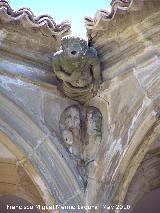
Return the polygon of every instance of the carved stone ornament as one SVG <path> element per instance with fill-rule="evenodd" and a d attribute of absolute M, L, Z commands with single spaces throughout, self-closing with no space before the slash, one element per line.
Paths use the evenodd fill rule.
<path fill-rule="evenodd" d="M 61 43 L 62 45 L 59 51 L 54 54 L 53 59 L 53 68 L 56 75 L 59 80 L 61 80 L 62 85 L 62 89 L 65 95 L 70 98 L 79 102 L 84 103 L 96 94 L 98 88 L 101 80 L 100 69 L 100 64 L 99 60 L 97 56 L 97 51 L 93 47 L 89 47 L 86 41 L 77 37 L 73 37 L 67 36 L 62 38 Z"/>
<path fill-rule="evenodd" d="M 76 158 L 76 160 L 81 160 L 87 163 L 88 162 L 94 160 L 96 154 L 100 145 L 102 137 L 102 116 L 100 112 L 97 108 L 93 107 L 85 107 L 79 108 L 81 107 L 74 105 L 76 106 L 71 106 L 64 110 L 64 111 L 61 116 L 60 121 L 60 134 L 61 132 L 63 142 L 65 146 L 72 155 L 72 156 Z"/>
<path fill-rule="evenodd" d="M 94 159 L 100 145 L 102 137 L 102 116 L 100 112 L 97 108 L 93 107 L 87 107 L 85 122 L 85 143 L 84 158 L 86 162 L 86 163 L 93 160 Z"/>
<path fill-rule="evenodd" d="M 62 114 L 60 120 L 60 130 L 64 144 L 71 154 L 72 154 L 79 159 L 83 158 L 82 157 L 81 155 L 82 151 L 82 145 L 80 142 L 80 112 L 79 108 L 75 106 L 71 106 L 66 109 L 65 110 Z"/>

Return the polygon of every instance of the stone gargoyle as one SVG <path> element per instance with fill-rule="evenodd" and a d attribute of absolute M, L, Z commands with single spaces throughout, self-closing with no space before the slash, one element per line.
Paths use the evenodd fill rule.
<path fill-rule="evenodd" d="M 62 38 L 61 43 L 61 47 L 59 51 L 54 54 L 53 59 L 53 68 L 56 75 L 59 80 L 61 80 L 62 85 L 62 89 L 65 95 L 71 99 L 79 101 L 80 103 L 84 103 L 96 94 L 98 88 L 101 81 L 100 67 L 100 63 L 98 58 L 96 49 L 88 46 L 87 41 L 78 37 L 67 36 Z"/>

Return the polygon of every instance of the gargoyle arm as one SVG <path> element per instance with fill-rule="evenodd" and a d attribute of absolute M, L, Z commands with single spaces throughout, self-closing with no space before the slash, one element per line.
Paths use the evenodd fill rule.
<path fill-rule="evenodd" d="M 56 75 L 60 80 L 65 81 L 69 81 L 70 79 L 70 75 L 69 75 L 62 70 L 61 66 L 61 62 L 60 57 L 62 56 L 59 56 L 63 53 L 59 53 L 61 54 L 54 55 L 53 60 L 53 64 L 52 62 L 53 69 Z"/>
<path fill-rule="evenodd" d="M 69 82 L 78 80 L 80 78 L 81 74 L 80 72 L 73 72 L 72 74 L 68 74 L 64 72 L 66 71 L 62 70 L 60 63 L 61 64 L 59 59 L 55 59 L 57 60 L 53 60 L 53 68 L 55 73 L 58 78 L 65 82 Z"/>

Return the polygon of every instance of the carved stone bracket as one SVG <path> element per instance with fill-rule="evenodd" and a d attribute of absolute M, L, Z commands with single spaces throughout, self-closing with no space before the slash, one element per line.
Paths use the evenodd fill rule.
<path fill-rule="evenodd" d="M 89 47 L 86 41 L 77 37 L 66 36 L 62 38 L 61 43 L 61 47 L 59 51 L 54 54 L 53 59 L 53 69 L 57 77 L 61 83 L 61 89 L 67 97 L 71 98 L 71 99 L 79 101 L 80 103 L 84 103 L 96 94 L 98 88 L 101 81 L 100 67 L 100 63 L 98 58 L 96 49 L 92 47 Z"/>

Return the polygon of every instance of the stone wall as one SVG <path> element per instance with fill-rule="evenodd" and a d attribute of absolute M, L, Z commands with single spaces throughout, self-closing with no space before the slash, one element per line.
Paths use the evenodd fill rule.
<path fill-rule="evenodd" d="M 103 117 L 103 144 L 97 158 L 97 162 L 90 179 L 88 187 L 88 194 L 92 193 L 93 196 L 88 197 L 91 203 L 98 203 L 110 205 L 115 203 L 122 204 L 133 176 L 149 148 L 149 144 L 154 142 L 159 135 L 157 128 L 159 128 L 157 121 L 159 118 L 159 94 L 160 90 L 159 85 L 159 71 L 160 67 L 159 48 L 160 35 L 159 26 L 159 11 L 160 5 L 159 1 L 139 1 L 133 0 L 126 3 L 115 1 L 113 6 L 111 16 L 104 11 L 98 12 L 93 20 L 86 18 L 86 26 L 88 30 L 88 35 L 90 39 L 90 44 L 94 46 L 97 50 L 101 61 L 101 66 L 104 83 L 101 85 L 101 89 L 98 96 L 93 99 L 90 103 L 100 109 Z M 129 199 L 125 199 L 133 205 L 139 199 L 131 193 Z M 140 195 L 144 193 L 145 189 Z"/>
<path fill-rule="evenodd" d="M 6 136 L 0 138 L 0 142 L 6 146 L 12 154 L 16 156 L 18 163 L 15 173 L 18 173 L 18 179 L 26 173 L 29 175 L 28 184 L 32 181 L 40 193 L 41 198 L 45 204 L 49 205 L 58 204 L 79 204 L 83 203 L 83 195 L 82 197 L 83 188 L 82 179 L 77 170 L 74 160 L 70 158 L 69 154 L 61 142 L 61 135 L 59 129 L 59 123 L 60 117 L 65 108 L 76 103 L 67 98 L 57 90 L 57 81 L 51 66 L 51 60 L 54 52 L 58 50 L 60 46 L 60 40 L 62 36 L 70 33 L 70 25 L 67 21 L 57 25 L 49 16 L 44 16 L 36 18 L 29 9 L 24 9 L 14 12 L 6 1 L 0 1 L 0 94 L 0 130 L 1 134 Z M 16 180 L 14 194 L 19 194 L 19 189 L 18 180 Z M 17 156 L 17 152 L 22 154 Z M 23 184 L 26 184 L 24 179 Z"/>
<path fill-rule="evenodd" d="M 53 53 L 59 49 L 61 37 L 70 31 L 68 23 L 57 25 L 47 16 L 44 22 L 40 19 L 34 19 L 28 10 L 20 11 L 15 15 L 6 1 L 0 1 L 0 110 L 0 141 L 16 157 L 18 164 L 33 182 L 44 204 L 83 205 L 99 205 L 99 212 L 110 212 L 106 207 L 112 204 L 126 204 L 130 201 L 134 205 L 142 194 L 132 197 L 133 186 L 141 184 L 138 174 L 145 160 L 151 144 L 159 139 L 159 71 L 160 67 L 159 48 L 160 33 L 159 26 L 159 13 L 160 4 L 158 0 L 150 1 L 134 1 L 114 1 L 111 14 L 102 11 L 96 15 L 94 20 L 86 19 L 90 46 L 96 47 L 101 63 L 101 69 L 103 80 L 97 95 L 83 105 L 66 97 L 58 88 L 58 83 L 51 66 L 51 60 Z M 60 126 L 61 115 L 73 106 L 78 107 L 82 112 L 82 122 L 86 116 L 87 106 L 97 110 L 102 117 L 102 139 L 97 147 L 94 159 L 86 164 L 85 172 L 80 170 L 75 159 L 64 145 Z M 96 146 L 94 146 L 90 153 L 89 148 L 86 154 L 90 155 Z M 91 139 L 88 147 L 93 147 Z M 156 187 L 160 186 L 157 181 Z"/>

